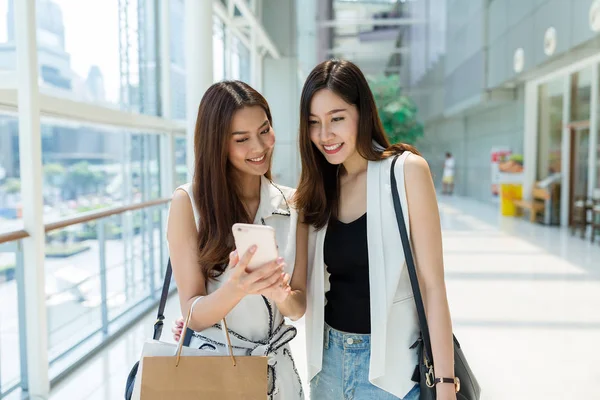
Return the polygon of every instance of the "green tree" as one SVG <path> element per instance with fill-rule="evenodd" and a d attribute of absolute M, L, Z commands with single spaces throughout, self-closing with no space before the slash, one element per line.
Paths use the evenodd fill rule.
<path fill-rule="evenodd" d="M 63 182 L 63 190 L 68 191 L 74 198 L 81 194 L 90 192 L 91 189 L 94 189 L 104 182 L 105 178 L 102 173 L 92 171 L 88 162 L 84 161 L 75 164 L 70 167 Z"/>
<path fill-rule="evenodd" d="M 16 194 L 20 192 L 21 190 L 21 183 L 19 179 L 15 178 L 7 178 L 3 186 L 3 189 L 6 193 L 11 194 Z"/>
<path fill-rule="evenodd" d="M 417 109 L 412 99 L 402 94 L 398 74 L 388 76 L 369 78 L 369 83 L 374 96 L 381 121 L 391 143 L 403 143 L 414 144 L 423 134 L 423 126 L 417 120 Z"/>
<path fill-rule="evenodd" d="M 65 172 L 65 168 L 60 164 L 56 163 L 52 163 L 44 166 L 43 171 L 44 169 L 44 175 L 47 183 L 52 186 L 59 186 L 64 178 Z"/>

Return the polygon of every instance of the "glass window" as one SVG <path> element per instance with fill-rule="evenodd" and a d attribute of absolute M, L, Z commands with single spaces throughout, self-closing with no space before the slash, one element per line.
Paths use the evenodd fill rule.
<path fill-rule="evenodd" d="M 184 42 L 184 0 L 173 0 L 169 2 L 171 8 L 170 33 L 171 73 L 171 109 L 173 119 L 185 119 L 186 115 L 186 80 Z"/>
<path fill-rule="evenodd" d="M 596 160 L 595 159 L 596 164 L 596 183 L 595 190 L 600 191 L 600 134 L 598 134 L 598 139 L 596 145 L 596 156 L 595 154 Z"/>
<path fill-rule="evenodd" d="M 16 55 L 14 21 L 14 0 L 0 0 L 0 70 L 14 70 L 16 67 Z"/>
<path fill-rule="evenodd" d="M 223 22 L 219 18 L 215 17 L 213 19 L 213 73 L 214 81 L 216 82 L 224 80 L 226 76 L 225 63 L 225 28 Z"/>
<path fill-rule="evenodd" d="M 176 187 L 177 187 L 188 182 L 187 172 L 186 155 L 187 151 L 186 142 L 186 136 L 179 136 L 175 138 L 175 157 L 176 179 Z"/>
<path fill-rule="evenodd" d="M 563 107 L 564 99 L 564 80 L 561 78 L 539 86 L 538 91 L 538 155 L 537 178 L 539 180 L 547 178 L 550 175 L 561 172 L 562 152 Z"/>
<path fill-rule="evenodd" d="M 166 205 L 129 212 L 72 226 L 65 229 L 49 232 L 46 237 L 46 301 L 48 316 L 48 341 L 50 365 L 63 354 L 102 329 L 102 311 L 105 306 L 109 325 L 119 317 L 133 309 L 143 301 L 153 295 L 157 296 L 162 284 L 163 259 L 161 249 L 164 236 L 164 212 Z M 102 279 L 105 275 L 107 292 L 103 293 Z"/>
<path fill-rule="evenodd" d="M 242 63 L 240 50 L 241 44 L 238 38 L 230 32 L 228 33 L 232 35 L 231 45 L 231 49 L 228 50 L 231 52 L 231 75 L 232 79 L 242 80 L 242 70 L 241 72 Z"/>
<path fill-rule="evenodd" d="M 153 115 L 158 115 L 158 93 L 156 28 L 154 18 L 154 3 L 142 0 L 123 2 L 116 0 L 37 0 L 38 50 L 41 90 L 56 95 L 65 96 L 78 101 L 115 105 L 127 110 Z"/>
<path fill-rule="evenodd" d="M 2 294 L 2 311 L 0 315 L 0 397 L 4 397 L 2 394 L 21 381 L 20 360 L 20 341 L 23 336 L 19 335 L 20 331 L 19 326 L 19 318 L 17 274 L 19 268 L 22 268 L 22 262 L 19 262 L 16 249 L 16 242 L 12 242 L 4 245 L 0 245 L 0 291 Z"/>
<path fill-rule="evenodd" d="M 0 232 L 5 232 L 22 229 L 22 214 L 20 166 L 18 128 L 18 120 L 15 116 L 0 114 Z"/>
<path fill-rule="evenodd" d="M 250 65 L 250 50 L 238 39 L 236 39 L 236 43 L 237 51 L 238 55 L 239 71 L 240 80 L 250 84 L 250 72 L 251 74 Z"/>
<path fill-rule="evenodd" d="M 81 124 L 69 121 L 42 119 L 42 146 L 44 214 L 46 220 L 57 220 L 69 215 L 110 207 L 160 198 L 159 149 L 159 135 L 127 132 L 121 129 L 95 125 Z"/>
<path fill-rule="evenodd" d="M 589 121 L 590 117 L 591 97 L 591 88 L 592 70 L 591 67 L 575 73 L 571 75 L 571 99 L 570 122 L 579 121 Z"/>
<path fill-rule="evenodd" d="M 38 50 L 38 60 L 40 68 L 40 80 L 41 88 L 56 94 L 64 95 L 76 100 L 118 104 L 120 96 L 119 55 L 119 9 L 117 0 L 95 0 L 83 2 L 75 0 L 37 0 Z"/>
<path fill-rule="evenodd" d="M 594 189 L 598 191 L 600 191 L 600 132 L 598 132 L 597 137 L 597 143 L 595 144 L 596 148 L 595 152 L 596 174 L 596 184 Z M 597 113 L 597 117 L 600 121 L 600 105 L 595 111 Z M 600 83 L 599 86 L 596 90 L 600 91 Z M 600 131 L 600 127 L 596 128 Z M 600 69 L 600 66 L 596 67 Z M 592 145 L 594 145 L 593 142 Z"/>

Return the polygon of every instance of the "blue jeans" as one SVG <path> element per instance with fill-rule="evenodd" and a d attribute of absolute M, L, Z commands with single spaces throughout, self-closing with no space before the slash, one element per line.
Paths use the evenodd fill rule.
<path fill-rule="evenodd" d="M 345 333 L 334 329 L 325 324 L 323 358 L 322 370 L 310 381 L 310 400 L 400 400 L 399 398 L 375 386 L 369 382 L 370 341 L 370 335 Z M 416 385 L 402 400 L 418 400 L 420 395 L 420 386 Z"/>

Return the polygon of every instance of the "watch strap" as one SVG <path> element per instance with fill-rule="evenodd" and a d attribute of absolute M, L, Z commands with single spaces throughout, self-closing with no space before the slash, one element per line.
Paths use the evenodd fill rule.
<path fill-rule="evenodd" d="M 457 394 L 460 390 L 460 381 L 458 377 L 452 378 L 440 377 L 442 378 L 435 378 L 434 383 L 436 385 L 440 383 L 450 383 L 454 385 Z"/>

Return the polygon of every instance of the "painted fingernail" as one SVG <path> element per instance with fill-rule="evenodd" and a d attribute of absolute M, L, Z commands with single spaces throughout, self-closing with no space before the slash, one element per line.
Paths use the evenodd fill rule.
<path fill-rule="evenodd" d="M 284 262 L 284 258 L 282 257 L 280 257 L 276 259 L 276 261 L 279 265 L 280 264 Z"/>
<path fill-rule="evenodd" d="M 258 246 L 255 245 L 251 246 L 249 250 L 252 254 L 256 252 L 257 248 L 257 247 Z"/>
<path fill-rule="evenodd" d="M 230 257 L 232 257 L 232 258 L 236 256 L 237 256 L 237 250 L 235 250 L 230 253 Z"/>

